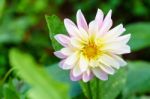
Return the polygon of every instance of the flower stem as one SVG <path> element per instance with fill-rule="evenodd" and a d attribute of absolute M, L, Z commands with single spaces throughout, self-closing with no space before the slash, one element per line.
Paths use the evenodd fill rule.
<path fill-rule="evenodd" d="M 96 78 L 96 89 L 97 87 L 96 94 L 96 99 L 99 99 L 99 92 L 100 94 L 99 89 L 99 80 L 100 79 Z"/>
<path fill-rule="evenodd" d="M 91 82 L 87 82 L 88 91 L 89 97 L 87 98 L 92 99 L 92 95 L 90 83 Z"/>

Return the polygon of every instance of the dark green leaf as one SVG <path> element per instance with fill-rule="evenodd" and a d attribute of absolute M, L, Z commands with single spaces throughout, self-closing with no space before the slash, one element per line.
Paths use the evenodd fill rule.
<path fill-rule="evenodd" d="M 149 33 L 150 29 L 150 23 L 133 23 L 135 24 L 131 24 L 126 27 L 127 33 L 131 33 L 131 40 L 129 42 L 130 45 L 132 50 L 135 51 L 145 48 L 150 46 L 149 37 L 150 39 L 150 31 Z"/>
<path fill-rule="evenodd" d="M 54 50 L 61 50 L 59 49 L 63 47 L 56 41 L 54 37 L 55 35 L 60 33 L 61 34 L 65 33 L 65 29 L 63 24 L 59 18 L 57 16 L 53 15 L 51 16 L 46 16 L 46 19 L 49 31 L 50 38 L 52 42 L 52 47 L 53 45 Z"/>
<path fill-rule="evenodd" d="M 149 92 L 150 90 L 150 63 L 142 61 L 137 61 L 133 62 L 129 62 L 128 65 L 129 69 L 127 82 L 125 87 L 123 91 L 124 98 L 125 96 L 127 99 L 127 97 L 136 93 L 140 93 Z"/>

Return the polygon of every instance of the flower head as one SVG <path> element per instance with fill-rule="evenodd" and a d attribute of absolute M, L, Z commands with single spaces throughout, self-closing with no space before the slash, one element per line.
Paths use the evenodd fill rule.
<path fill-rule="evenodd" d="M 130 38 L 130 34 L 124 35 L 122 37 L 122 33 L 126 30 L 125 29 L 122 24 L 119 25 L 114 28 L 111 29 L 112 25 L 112 21 L 111 17 L 112 11 L 110 10 L 104 19 L 104 15 L 103 13 L 99 8 L 98 10 L 95 19 L 89 23 L 89 26 L 87 23 L 81 11 L 82 10 L 78 10 L 76 15 L 77 19 L 77 25 L 76 25 L 69 19 L 64 19 L 64 22 L 68 35 L 59 34 L 55 36 L 55 38 L 64 48 L 58 51 L 54 52 L 55 56 L 62 59 L 62 60 L 59 64 L 62 69 L 70 69 L 70 76 L 71 80 L 76 81 L 81 79 L 85 82 L 89 81 L 94 76 L 102 80 L 107 80 L 108 78 L 108 74 L 112 75 L 116 72 L 114 71 L 118 69 L 122 66 L 126 66 L 126 63 L 121 57 L 122 54 L 130 53 L 130 48 L 127 44 Z"/>

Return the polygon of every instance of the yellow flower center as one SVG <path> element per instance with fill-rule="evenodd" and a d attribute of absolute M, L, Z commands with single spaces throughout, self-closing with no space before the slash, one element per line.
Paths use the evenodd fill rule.
<path fill-rule="evenodd" d="M 99 47 L 98 49 L 97 44 L 96 46 L 94 42 L 92 42 L 86 45 L 85 46 L 83 49 L 83 54 L 89 59 L 93 58 L 98 55 L 99 51 Z"/>

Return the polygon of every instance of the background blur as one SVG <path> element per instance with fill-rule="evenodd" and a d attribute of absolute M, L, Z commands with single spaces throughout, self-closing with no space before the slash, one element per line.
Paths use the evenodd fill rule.
<path fill-rule="evenodd" d="M 85 16 L 88 22 L 94 18 L 98 8 L 102 9 L 105 14 L 111 9 L 113 10 L 112 18 L 114 26 L 123 23 L 127 29 L 127 32 L 130 32 L 132 34 L 132 38 L 129 43 L 132 49 L 132 53 L 124 56 L 129 62 L 132 66 L 129 66 L 130 70 L 128 74 L 129 78 L 127 78 L 127 85 L 123 91 L 117 96 L 120 99 L 123 93 L 127 99 L 150 99 L 150 38 L 150 0 L 0 0 L 0 95 L 1 99 L 26 99 L 26 93 L 31 86 L 30 86 L 21 79 L 17 77 L 15 73 L 13 72 L 11 67 L 13 63 L 12 60 L 16 62 L 24 62 L 22 64 L 26 64 L 26 58 L 23 58 L 22 53 L 27 53 L 34 59 L 37 64 L 40 64 L 50 72 L 54 72 L 55 76 L 53 74 L 52 78 L 56 77 L 61 74 L 56 74 L 55 70 L 61 71 L 59 68 L 51 68 L 51 65 L 55 65 L 59 60 L 53 56 L 53 49 L 51 45 L 51 42 L 49 38 L 49 31 L 45 19 L 45 15 L 51 15 L 55 14 L 56 15 L 63 20 L 66 17 L 71 19 L 75 21 L 75 16 L 78 9 L 81 9 Z M 71 83 L 71 91 L 69 91 L 71 97 L 75 99 L 78 97 L 85 97 L 81 95 L 82 91 L 78 83 L 74 82 L 68 82 Z M 20 58 L 12 58 L 14 53 L 20 53 Z M 69 81 L 69 76 L 61 76 L 66 78 L 57 77 L 64 80 Z"/>

